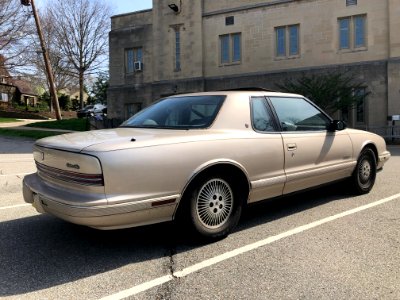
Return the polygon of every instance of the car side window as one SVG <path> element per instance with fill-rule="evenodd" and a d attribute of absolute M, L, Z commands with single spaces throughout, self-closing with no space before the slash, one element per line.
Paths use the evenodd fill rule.
<path fill-rule="evenodd" d="M 303 98 L 287 97 L 269 97 L 270 100 L 276 112 L 283 131 L 317 131 L 326 130 L 330 123 L 330 119 L 316 107 Z"/>
<path fill-rule="evenodd" d="M 265 97 L 252 97 L 251 100 L 251 115 L 253 128 L 258 131 L 271 132 L 275 131 L 273 120 L 272 120 L 270 112 L 267 106 Z"/>

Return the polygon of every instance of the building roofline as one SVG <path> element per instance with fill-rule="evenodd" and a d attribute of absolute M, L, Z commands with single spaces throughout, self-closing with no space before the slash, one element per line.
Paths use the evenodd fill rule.
<path fill-rule="evenodd" d="M 19 91 L 19 92 L 21 95 L 25 95 L 37 97 L 40 95 L 33 93 L 24 91 L 20 89 L 17 85 L 13 84 L 4 83 L 0 83 L 0 86 L 7 86 L 13 88 L 14 88 Z"/>
<path fill-rule="evenodd" d="M 127 13 L 119 14 L 111 16 L 111 19 L 119 17 L 127 16 L 128 15 L 139 14 L 143 13 L 150 12 L 153 10 L 151 9 L 144 9 L 146 10 L 141 10 Z"/>

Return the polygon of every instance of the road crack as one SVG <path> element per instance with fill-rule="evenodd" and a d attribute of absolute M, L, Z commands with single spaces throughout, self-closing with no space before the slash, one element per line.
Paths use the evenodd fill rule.
<path fill-rule="evenodd" d="M 181 279 L 174 275 L 176 268 L 176 260 L 175 262 L 177 252 L 176 247 L 176 245 L 172 243 L 168 244 L 168 249 L 166 253 L 166 257 L 167 259 L 164 265 L 164 267 L 169 274 L 173 277 L 173 280 L 163 284 L 158 288 L 157 293 L 155 299 L 160 300 L 172 299 L 172 296 L 175 290 L 177 282 Z"/>
<path fill-rule="evenodd" d="M 178 277 L 174 275 L 175 271 L 175 258 L 177 251 L 176 252 L 176 247 L 172 247 L 170 248 L 169 259 L 169 265 L 168 267 L 170 275 L 175 279 L 179 278 Z"/>

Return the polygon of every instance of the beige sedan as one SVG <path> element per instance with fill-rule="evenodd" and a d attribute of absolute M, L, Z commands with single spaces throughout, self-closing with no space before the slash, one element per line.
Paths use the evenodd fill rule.
<path fill-rule="evenodd" d="M 206 238 L 219 238 L 227 235 L 238 223 L 243 207 L 247 204 L 340 180 L 347 180 L 353 191 L 359 194 L 368 193 L 373 187 L 377 172 L 390 157 L 383 139 L 372 133 L 346 128 L 343 122 L 333 120 L 314 104 L 300 95 L 252 90 L 242 91 L 208 92 L 173 96 L 163 99 L 137 114 L 115 129 L 68 134 L 39 140 L 34 147 L 34 157 L 38 172 L 24 177 L 23 188 L 25 201 L 32 204 L 39 212 L 48 213 L 70 222 L 100 229 L 117 229 L 180 219 L 186 221 L 195 232 Z"/>

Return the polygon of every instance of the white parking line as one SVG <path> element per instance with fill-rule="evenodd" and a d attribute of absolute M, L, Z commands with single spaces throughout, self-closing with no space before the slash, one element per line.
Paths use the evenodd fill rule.
<path fill-rule="evenodd" d="M 0 210 L 12 209 L 21 207 L 30 206 L 33 204 L 25 203 L 27 204 L 22 204 L 10 206 L 0 207 Z"/>
<path fill-rule="evenodd" d="M 125 290 L 113 295 L 111 295 L 101 299 L 99 300 L 110 300 L 127 298 L 128 297 L 139 293 L 158 286 L 170 281 L 174 278 L 172 275 L 166 275 L 162 277 L 160 277 L 155 279 L 136 286 L 130 289 Z"/>
<path fill-rule="evenodd" d="M 180 271 L 175 272 L 171 275 L 166 275 L 138 285 L 126 290 L 114 294 L 103 298 L 100 300 L 114 300 L 126 298 L 155 287 L 170 281 L 177 277 L 180 278 L 229 259 L 264 246 L 288 237 L 311 229 L 327 223 L 368 209 L 400 198 L 400 193 L 389 197 L 337 214 L 305 225 L 300 226 L 285 232 L 279 234 L 239 248 L 211 258 L 194 265 L 187 267 Z"/>

